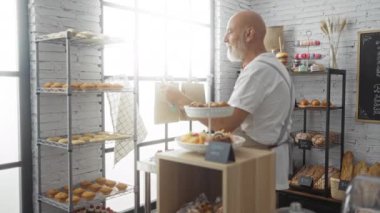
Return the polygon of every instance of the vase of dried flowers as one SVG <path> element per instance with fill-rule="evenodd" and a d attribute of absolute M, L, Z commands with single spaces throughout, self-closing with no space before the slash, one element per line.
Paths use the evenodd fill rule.
<path fill-rule="evenodd" d="M 329 67 L 331 68 L 338 69 L 337 60 L 337 56 L 340 39 L 341 34 L 342 32 L 345 28 L 347 24 L 347 20 L 345 18 L 341 18 L 337 17 L 339 18 L 328 18 L 324 20 L 321 21 L 321 28 L 322 32 L 326 35 L 329 41 L 330 53 L 330 58 Z"/>

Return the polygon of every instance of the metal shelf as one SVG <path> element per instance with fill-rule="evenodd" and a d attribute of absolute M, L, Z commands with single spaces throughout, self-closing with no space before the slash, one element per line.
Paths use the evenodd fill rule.
<path fill-rule="evenodd" d="M 329 73 L 329 72 L 333 75 L 344 75 L 346 73 L 345 70 L 332 69 L 328 68 L 327 71 L 313 71 L 315 72 L 307 71 L 298 71 L 300 72 L 289 71 L 290 75 L 293 76 L 319 76 L 328 75 Z"/>
<path fill-rule="evenodd" d="M 80 144 L 72 144 L 72 147 L 87 147 L 92 146 L 96 144 L 103 144 L 113 143 L 122 140 L 128 139 L 132 139 L 132 137 L 130 136 L 128 137 L 116 139 L 113 139 L 100 141 L 88 142 Z M 68 144 L 63 143 L 53 142 L 48 141 L 45 139 L 38 139 L 38 144 L 48 146 L 64 149 L 68 150 Z"/>
<path fill-rule="evenodd" d="M 126 89 L 116 90 L 71 90 L 71 94 L 94 94 L 111 93 L 119 93 L 128 92 L 133 93 L 135 89 L 131 88 L 124 88 Z M 60 94 L 67 95 L 69 94 L 67 90 L 67 89 L 58 88 L 56 89 L 48 89 L 38 88 L 37 90 L 37 94 Z"/>
<path fill-rule="evenodd" d="M 328 109 L 327 107 L 317 106 L 319 107 L 308 106 L 306 107 L 295 107 L 294 110 L 313 110 L 322 111 L 320 110 L 324 111 Z M 331 109 L 329 110 L 336 110 L 343 109 L 343 107 L 339 106 L 334 106 L 329 108 Z"/>
<path fill-rule="evenodd" d="M 127 189 L 123 191 L 119 191 L 115 189 L 108 195 L 104 195 L 100 193 L 101 192 L 96 193 L 96 197 L 92 200 L 88 201 L 81 199 L 78 204 L 74 205 L 74 209 L 77 209 L 82 207 L 86 207 L 92 204 L 97 204 L 103 202 L 107 199 L 111 199 L 129 194 L 134 192 L 135 191 L 135 187 L 130 185 L 128 185 L 128 189 Z M 43 195 L 39 195 L 39 200 L 42 202 L 50 205 L 63 210 L 65 211 L 69 211 L 68 203 L 62 203 L 55 200 L 51 198 L 49 198 Z"/>
<path fill-rule="evenodd" d="M 87 37 L 85 36 L 78 36 L 79 32 L 62 31 L 62 32 L 40 35 L 36 37 L 36 42 L 42 42 L 60 44 L 65 45 L 67 39 L 69 40 L 71 45 L 82 46 L 102 46 L 110 44 L 115 44 L 124 42 L 124 40 L 120 38 L 113 38 L 107 37 L 101 34 L 96 34 L 94 33 Z"/>

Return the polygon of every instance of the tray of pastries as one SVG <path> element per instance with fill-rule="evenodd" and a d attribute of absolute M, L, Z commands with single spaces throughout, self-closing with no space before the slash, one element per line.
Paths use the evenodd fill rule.
<path fill-rule="evenodd" d="M 120 140 L 127 139 L 128 135 L 116 133 L 102 132 L 94 132 L 96 133 L 92 133 L 74 134 L 72 136 L 72 144 L 76 145 L 90 143 L 99 142 L 103 142 L 109 140 Z M 54 137 L 49 137 L 44 139 L 43 141 L 53 143 L 63 144 L 67 144 L 68 140 L 67 136 L 52 136 Z"/>
<path fill-rule="evenodd" d="M 306 99 L 302 99 L 297 102 L 297 107 L 302 108 L 326 108 L 328 105 L 326 98 L 321 101 L 318 99 L 314 99 L 310 100 Z M 330 107 L 335 107 L 331 101 L 330 102 Z"/>
<path fill-rule="evenodd" d="M 321 131 L 309 131 L 305 132 L 300 131 L 296 132 L 292 132 L 291 135 L 294 140 L 294 144 L 298 144 L 300 140 L 306 140 L 311 141 L 313 147 L 321 149 L 325 148 L 326 139 L 325 137 L 325 133 Z M 329 144 L 332 145 L 336 144 L 340 144 L 340 133 L 339 133 L 331 131 L 329 133 Z"/>
<path fill-rule="evenodd" d="M 229 106 L 227 102 L 214 102 L 204 103 L 196 102 L 192 102 L 190 105 L 184 106 L 185 111 L 188 117 L 197 118 L 212 118 L 223 117 L 227 117 L 232 115 L 234 111 L 233 107 Z"/>
<path fill-rule="evenodd" d="M 70 84 L 70 88 L 74 91 L 120 91 L 124 89 L 123 85 L 118 83 L 88 82 L 73 82 Z M 50 81 L 43 84 L 42 85 L 41 90 L 47 92 L 62 92 L 67 91 L 68 86 L 69 87 L 67 83 L 61 82 L 54 82 Z"/>
<path fill-rule="evenodd" d="M 80 181 L 80 183 L 73 186 L 72 191 L 73 196 L 72 201 L 77 207 L 84 206 L 87 202 L 91 201 L 99 201 L 103 200 L 108 197 L 119 195 L 129 192 L 133 192 L 133 187 L 130 185 L 121 182 L 117 182 L 113 180 L 107 179 L 103 177 L 100 177 L 95 180 L 91 181 L 85 180 Z M 43 195 L 51 201 L 55 202 L 59 204 L 69 204 L 69 199 L 68 186 L 67 185 L 57 188 L 51 188 L 46 191 Z"/>
<path fill-rule="evenodd" d="M 243 137 L 222 131 L 218 131 L 210 135 L 205 132 L 197 133 L 189 133 L 179 137 L 175 138 L 176 141 L 179 146 L 185 149 L 201 153 L 205 153 L 208 145 L 213 142 L 220 142 L 231 143 L 233 148 L 237 149 L 238 148 L 242 146 L 245 141 Z"/>

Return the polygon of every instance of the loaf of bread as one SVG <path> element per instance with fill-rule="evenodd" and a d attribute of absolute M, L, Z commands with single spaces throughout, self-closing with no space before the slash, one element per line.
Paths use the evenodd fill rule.
<path fill-rule="evenodd" d="M 368 168 L 367 164 L 363 161 L 361 161 L 357 163 L 354 167 L 353 177 L 357 176 L 358 175 L 364 175 L 368 174 Z"/>
<path fill-rule="evenodd" d="M 309 133 L 300 132 L 296 134 L 295 139 L 295 143 L 298 143 L 300 139 L 301 140 L 311 140 L 311 134 Z"/>
<path fill-rule="evenodd" d="M 304 167 L 294 176 L 290 182 L 291 185 L 298 186 L 299 184 L 299 179 L 303 176 L 311 177 L 312 178 L 314 183 L 323 175 L 324 171 L 324 167 L 319 165 L 311 165 Z"/>
<path fill-rule="evenodd" d="M 313 188 L 320 190 L 323 190 L 325 185 L 325 175 L 323 174 L 319 180 L 318 180 L 314 183 Z M 340 173 L 338 169 L 331 167 L 329 167 L 328 174 L 328 180 L 330 180 L 330 178 L 339 178 Z M 328 181 L 328 186 L 330 189 L 330 181 Z"/>
<path fill-rule="evenodd" d="M 305 176 L 306 175 L 308 171 L 312 166 L 308 165 L 310 166 L 306 166 L 300 169 L 301 170 L 297 172 L 290 181 L 290 185 L 298 186 L 299 184 L 299 180 L 301 176 Z"/>
<path fill-rule="evenodd" d="M 368 174 L 371 176 L 380 177 L 380 163 L 376 163 L 370 167 L 368 171 Z"/>
<path fill-rule="evenodd" d="M 353 167 L 354 169 L 353 162 L 353 153 L 350 151 L 346 151 L 344 154 L 342 164 L 342 169 L 340 179 L 346 181 L 351 181 L 353 173 Z"/>

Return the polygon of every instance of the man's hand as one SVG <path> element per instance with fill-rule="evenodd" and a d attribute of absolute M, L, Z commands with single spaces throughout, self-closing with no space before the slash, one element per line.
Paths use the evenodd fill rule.
<path fill-rule="evenodd" d="M 187 105 L 191 103 L 193 101 L 191 100 L 177 88 L 173 86 L 167 85 L 165 85 L 161 87 L 161 90 L 165 96 L 168 102 L 172 104 L 176 105 L 180 108 L 183 108 L 184 105 Z"/>

